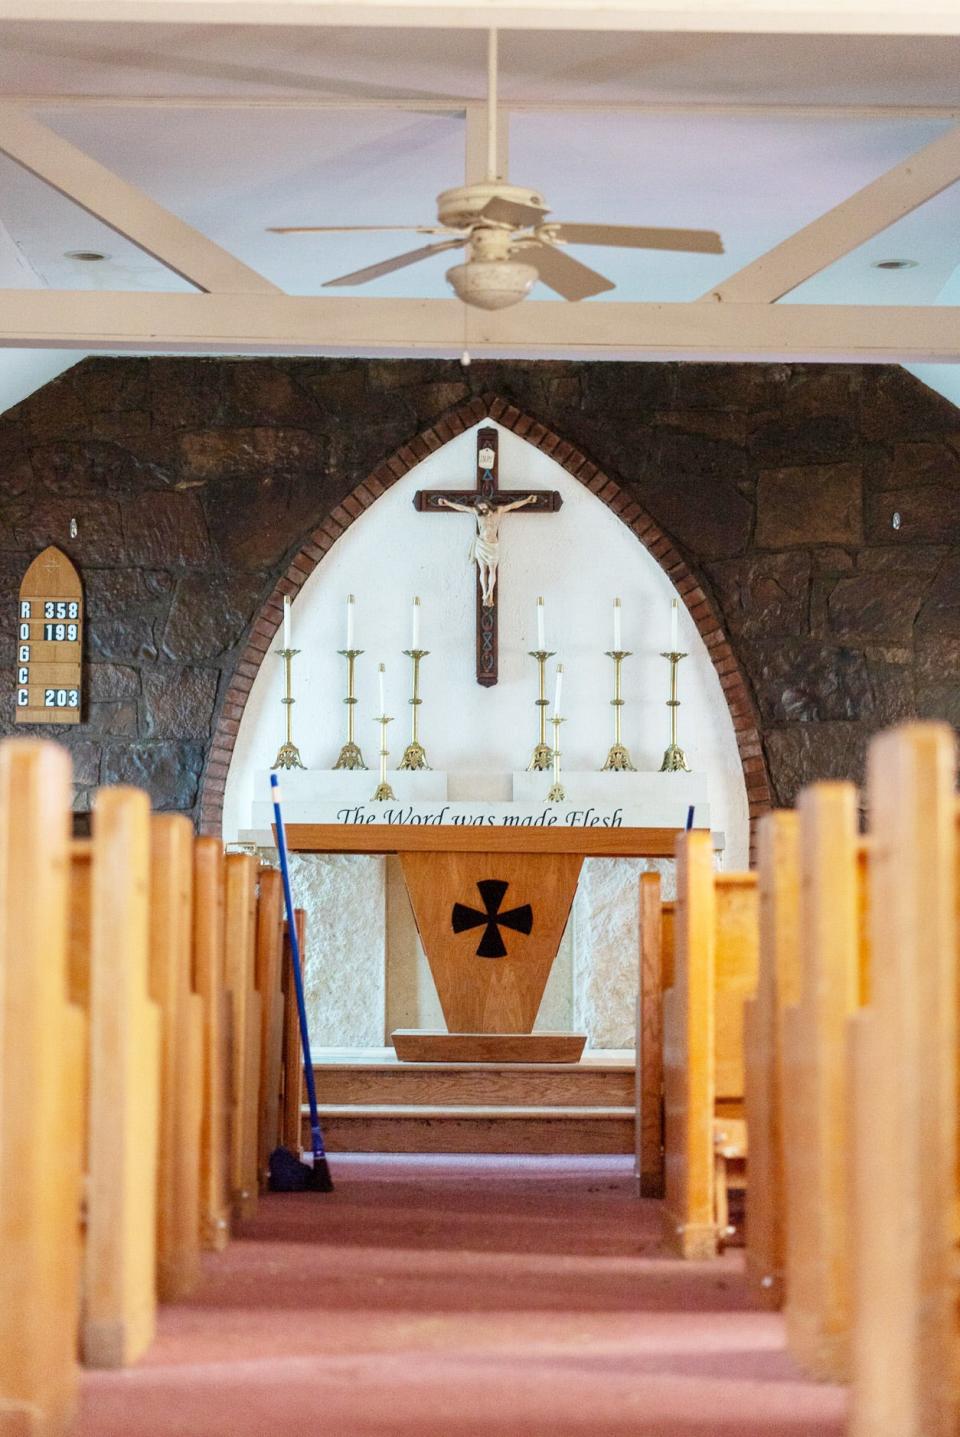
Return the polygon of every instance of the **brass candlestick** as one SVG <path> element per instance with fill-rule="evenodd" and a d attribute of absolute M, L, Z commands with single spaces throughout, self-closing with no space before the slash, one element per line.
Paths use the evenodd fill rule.
<path fill-rule="evenodd" d="M 560 726 L 564 721 L 563 717 L 555 716 L 551 719 L 554 729 L 554 742 L 552 751 L 553 783 L 548 793 L 548 802 L 565 802 L 565 791 L 560 781 L 560 768 L 561 752 L 559 746 L 559 740 Z"/>
<path fill-rule="evenodd" d="M 664 754 L 660 772 L 690 771 L 684 752 L 677 743 L 677 711 L 680 705 L 677 695 L 677 669 L 680 660 L 688 655 L 684 652 L 671 651 L 660 654 L 670 661 L 670 697 L 666 702 L 671 711 L 671 736 L 670 743 Z"/>
<path fill-rule="evenodd" d="M 546 739 L 546 710 L 548 703 L 545 693 L 545 665 L 547 660 L 554 655 L 552 651 L 539 650 L 528 653 L 538 661 L 539 671 L 539 696 L 535 703 L 539 711 L 539 736 L 527 771 L 546 771 L 551 768 L 553 761 L 553 753 Z"/>
<path fill-rule="evenodd" d="M 381 725 L 380 756 L 380 780 L 373 797 L 373 801 L 395 800 L 395 796 L 386 778 L 387 770 L 386 764 L 388 753 L 386 742 L 387 726 L 393 719 L 385 715 L 381 715 L 375 721 Z"/>
<path fill-rule="evenodd" d="M 423 770 L 431 768 L 426 759 L 425 751 L 418 738 L 418 711 L 422 701 L 419 695 L 419 676 L 420 662 L 430 652 L 420 649 L 410 649 L 402 652 L 413 660 L 413 692 L 409 703 L 412 709 L 412 719 L 411 740 L 405 749 L 399 768 L 401 770 Z"/>
<path fill-rule="evenodd" d="M 292 739 L 292 707 L 295 702 L 292 693 L 292 658 L 301 651 L 297 649 L 281 648 L 275 652 L 284 660 L 284 696 L 281 701 L 285 708 L 285 725 L 286 737 L 278 752 L 273 768 L 291 769 L 296 768 L 305 769 L 298 750 Z"/>
<path fill-rule="evenodd" d="M 623 660 L 631 655 L 629 651 L 616 650 L 606 652 L 614 661 L 614 696 L 610 703 L 614 708 L 614 740 L 601 771 L 636 771 L 628 751 L 622 742 L 621 729 L 621 711 L 624 704 L 621 694 L 621 668 Z"/>
<path fill-rule="evenodd" d="M 347 706 L 347 740 L 340 752 L 334 769 L 364 770 L 367 768 L 360 749 L 355 740 L 355 707 L 358 701 L 355 695 L 355 660 L 364 651 L 353 649 L 337 651 L 347 659 L 347 695 L 343 701 Z"/>

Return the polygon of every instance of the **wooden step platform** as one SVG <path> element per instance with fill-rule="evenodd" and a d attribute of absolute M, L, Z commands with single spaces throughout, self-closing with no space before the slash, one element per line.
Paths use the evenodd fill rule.
<path fill-rule="evenodd" d="M 634 1055 L 632 1051 L 590 1052 L 577 1064 L 419 1064 L 398 1062 L 392 1049 L 352 1050 L 326 1049 L 316 1054 L 315 1073 L 325 1139 L 330 1152 L 597 1154 L 628 1154 L 634 1151 Z"/>

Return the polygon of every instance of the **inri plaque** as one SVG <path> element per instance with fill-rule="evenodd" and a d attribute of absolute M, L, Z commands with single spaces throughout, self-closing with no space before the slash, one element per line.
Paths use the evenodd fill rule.
<path fill-rule="evenodd" d="M 69 558 L 54 546 L 49 546 L 31 563 L 22 580 L 17 615 L 16 722 L 34 724 L 72 724 L 80 722 L 83 600 L 80 577 Z"/>

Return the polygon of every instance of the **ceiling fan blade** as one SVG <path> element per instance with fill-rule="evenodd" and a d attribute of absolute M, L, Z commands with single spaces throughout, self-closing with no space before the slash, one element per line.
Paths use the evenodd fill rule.
<path fill-rule="evenodd" d="M 546 243 L 536 243 L 531 245 L 524 245 L 518 252 L 518 257 L 529 262 L 536 267 L 541 280 L 567 300 L 575 301 L 616 288 L 612 282 L 564 252 Z"/>
<path fill-rule="evenodd" d="M 664 228 L 650 228 L 627 226 L 579 224 L 559 224 L 556 230 L 556 238 L 572 243 L 722 254 L 724 250 L 720 235 L 713 231 Z"/>
<path fill-rule="evenodd" d="M 267 227 L 266 232 L 280 234 L 323 233 L 384 232 L 395 232 L 406 231 L 425 234 L 438 234 L 448 232 L 444 227 L 435 226 L 385 225 L 344 225 L 342 226 L 303 226 Z"/>
<path fill-rule="evenodd" d="M 492 220 L 496 222 L 514 226 L 529 226 L 539 224 L 549 211 L 546 209 L 495 197 L 479 212 L 478 218 Z"/>
<path fill-rule="evenodd" d="M 324 287 L 350 286 L 363 284 L 400 269 L 416 263 L 437 253 L 464 247 L 465 239 L 455 239 L 422 247 L 379 263 L 325 282 Z"/>

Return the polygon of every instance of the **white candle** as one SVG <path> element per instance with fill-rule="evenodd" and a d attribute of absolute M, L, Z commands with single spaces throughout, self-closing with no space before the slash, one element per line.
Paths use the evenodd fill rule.
<path fill-rule="evenodd" d="M 670 652 L 678 652 L 678 648 L 679 640 L 678 636 L 679 622 L 678 601 L 675 597 L 672 602 L 671 613 Z"/>
<path fill-rule="evenodd" d="M 419 649 L 420 645 L 420 601 L 419 597 L 414 597 L 412 607 L 412 632 L 411 649 L 415 651 Z"/>
<path fill-rule="evenodd" d="M 554 702 L 554 717 L 560 717 L 560 705 L 562 689 L 563 669 L 562 663 L 556 667 L 556 680 Z"/>
<path fill-rule="evenodd" d="M 613 647 L 614 651 L 618 652 L 622 651 L 621 607 L 621 602 L 619 598 L 615 598 L 613 609 Z"/>
<path fill-rule="evenodd" d="M 380 662 L 378 671 L 379 693 L 380 716 L 385 717 L 385 665 Z"/>
<path fill-rule="evenodd" d="M 352 594 L 347 599 L 346 650 L 350 651 L 354 649 L 354 608 L 355 600 Z"/>
<path fill-rule="evenodd" d="M 283 649 L 288 650 L 292 649 L 291 634 L 290 599 L 289 595 L 284 595 L 283 602 Z"/>
<path fill-rule="evenodd" d="M 538 651 L 545 652 L 544 601 L 542 597 L 538 597 L 537 604 L 537 637 Z"/>

